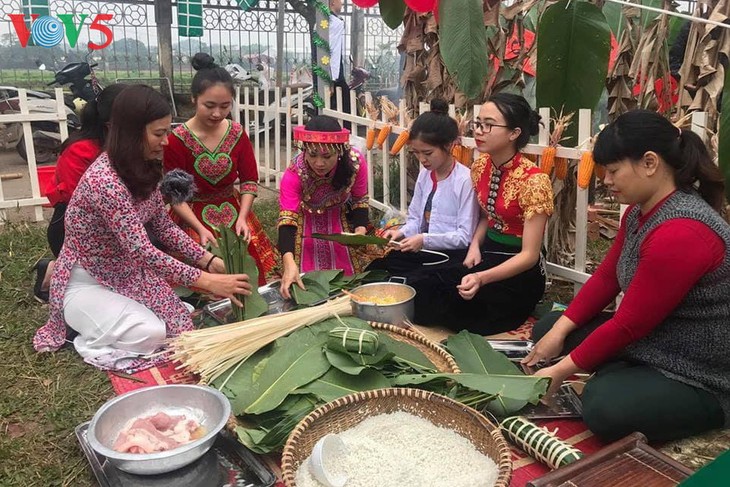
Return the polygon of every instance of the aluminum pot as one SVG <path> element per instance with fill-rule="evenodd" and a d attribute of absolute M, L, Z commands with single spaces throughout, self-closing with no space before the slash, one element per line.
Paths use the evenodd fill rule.
<path fill-rule="evenodd" d="M 414 288 L 405 284 L 392 282 L 385 283 L 372 283 L 359 286 L 351 291 L 353 296 L 351 302 L 353 314 L 363 320 L 398 325 L 407 320 L 412 322 L 415 313 L 414 300 L 416 293 Z M 384 297 L 394 297 L 396 302 L 389 304 L 378 304 L 372 301 Z"/>
<path fill-rule="evenodd" d="M 228 399 L 219 391 L 210 387 L 194 385 L 165 385 L 140 389 L 119 396 L 109 401 L 98 410 L 90 422 L 87 435 L 90 446 L 117 468 L 126 472 L 141 475 L 152 475 L 170 472 L 190 464 L 206 453 L 213 444 L 229 418 L 231 409 Z M 207 433 L 203 437 L 168 451 L 145 454 L 121 453 L 112 449 L 113 444 L 121 430 L 134 418 L 150 416 L 161 411 L 174 416 L 182 414 L 188 418 L 197 420 Z"/>

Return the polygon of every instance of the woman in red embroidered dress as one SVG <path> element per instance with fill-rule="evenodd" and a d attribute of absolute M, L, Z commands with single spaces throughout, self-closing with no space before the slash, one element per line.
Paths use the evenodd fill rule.
<path fill-rule="evenodd" d="M 249 251 L 256 261 L 259 269 L 259 284 L 263 286 L 276 265 L 276 257 L 273 246 L 252 211 L 253 202 L 257 194 L 258 171 L 251 143 L 242 125 L 227 119 L 231 109 L 234 90 L 231 76 L 226 70 L 216 65 L 208 54 L 199 53 L 194 56 L 192 63 L 197 72 L 193 79 L 191 90 L 196 109 L 194 116 L 184 124 L 176 128 L 170 136 L 164 159 L 165 172 L 178 168 L 193 175 L 196 187 L 194 199 L 189 203 L 183 203 L 173 206 L 174 218 L 188 234 L 203 245 L 209 242 L 215 245 L 214 233 L 224 224 L 249 240 Z M 238 178 L 240 185 L 240 191 L 233 186 Z"/>
<path fill-rule="evenodd" d="M 481 209 L 481 217 L 463 264 L 438 271 L 432 277 L 432 291 L 416 295 L 416 322 L 420 324 L 435 324 L 467 329 L 485 335 L 515 329 L 527 319 L 544 292 L 545 276 L 541 253 L 544 228 L 553 208 L 553 196 L 550 179 L 520 153 L 531 136 L 538 133 L 540 117 L 522 96 L 499 93 L 494 95 L 482 106 L 473 128 L 478 151 L 483 154 L 472 166 L 472 180 Z"/>
<path fill-rule="evenodd" d="M 33 342 L 36 351 L 55 351 L 66 341 L 66 325 L 79 333 L 74 340 L 75 348 L 87 361 L 101 368 L 127 368 L 136 366 L 126 361 L 154 351 L 164 344 L 165 338 L 193 328 L 190 315 L 170 284 L 195 285 L 216 294 L 233 298 L 235 293 L 251 293 L 247 275 L 226 275 L 223 263 L 198 245 L 172 222 L 165 208 L 158 186 L 162 176 L 161 160 L 170 126 L 170 108 L 165 99 L 150 87 L 136 84 L 124 90 L 114 103 L 106 151 L 94 162 L 81 179 L 71 199 L 66 214 L 66 237 L 51 280 L 49 321 L 36 332 Z M 152 246 L 144 227 L 148 222 L 152 233 L 168 248 L 182 255 L 188 263 L 181 262 Z M 126 365 L 120 367 L 120 359 L 125 359 Z"/>

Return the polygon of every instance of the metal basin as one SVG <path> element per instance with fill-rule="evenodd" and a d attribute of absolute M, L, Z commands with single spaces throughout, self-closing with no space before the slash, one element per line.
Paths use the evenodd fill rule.
<path fill-rule="evenodd" d="M 126 472 L 141 475 L 152 475 L 171 472 L 195 461 L 208 451 L 228 420 L 231 410 L 229 401 L 222 393 L 210 387 L 193 385 L 166 385 L 145 388 L 130 392 L 110 400 L 99 409 L 91 420 L 87 434 L 90 446 L 117 468 Z M 158 412 L 164 412 L 171 415 L 184 415 L 190 419 L 195 419 L 207 432 L 203 437 L 174 449 L 166 451 L 147 454 L 121 453 L 111 449 L 119 433 L 133 418 L 151 416 Z"/>
<path fill-rule="evenodd" d="M 398 325 L 407 320 L 412 321 L 414 317 L 414 300 L 416 293 L 415 289 L 405 284 L 390 282 L 386 283 L 373 283 L 360 286 L 351 291 L 354 296 L 351 301 L 353 314 L 364 320 Z M 377 304 L 384 298 L 394 299 L 395 302 L 387 304 Z"/>

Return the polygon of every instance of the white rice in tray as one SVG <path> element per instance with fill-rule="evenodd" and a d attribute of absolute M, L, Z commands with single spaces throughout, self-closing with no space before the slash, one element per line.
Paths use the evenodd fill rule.
<path fill-rule="evenodd" d="M 332 477 L 343 475 L 349 477 L 345 487 L 401 487 L 405 485 L 422 486 L 486 487 L 495 485 L 498 475 L 498 467 L 492 459 L 479 452 L 470 441 L 452 430 L 437 426 L 425 419 L 406 412 L 397 412 L 369 417 L 355 427 L 338 434 L 347 447 L 348 453 L 324 459 L 324 466 Z M 308 456 L 297 471 L 296 480 L 297 487 L 319 487 L 323 486 L 311 475 Z"/>

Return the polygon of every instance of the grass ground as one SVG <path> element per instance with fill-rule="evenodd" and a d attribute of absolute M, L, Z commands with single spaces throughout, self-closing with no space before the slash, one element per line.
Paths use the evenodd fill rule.
<path fill-rule="evenodd" d="M 0 388 L 0 487 L 93 486 L 95 481 L 74 436 L 74 427 L 90 419 L 97 408 L 114 395 L 105 374 L 82 362 L 71 348 L 52 354 L 36 354 L 30 344 L 34 331 L 47 317 L 47 306 L 38 304 L 32 297 L 33 275 L 28 272 L 35 261 L 47 254 L 44 224 L 9 223 L 0 228 Z M 730 447 L 730 432 L 716 431 L 702 436 L 666 445 L 663 450 L 692 468 L 698 468 Z M 273 240 L 278 209 L 275 197 L 264 193 L 255 206 L 256 213 Z M 566 302 L 571 295 L 572 287 L 554 281 L 545 300 Z M 608 243 L 600 242 L 591 246 L 590 259 L 599 261 Z"/>

